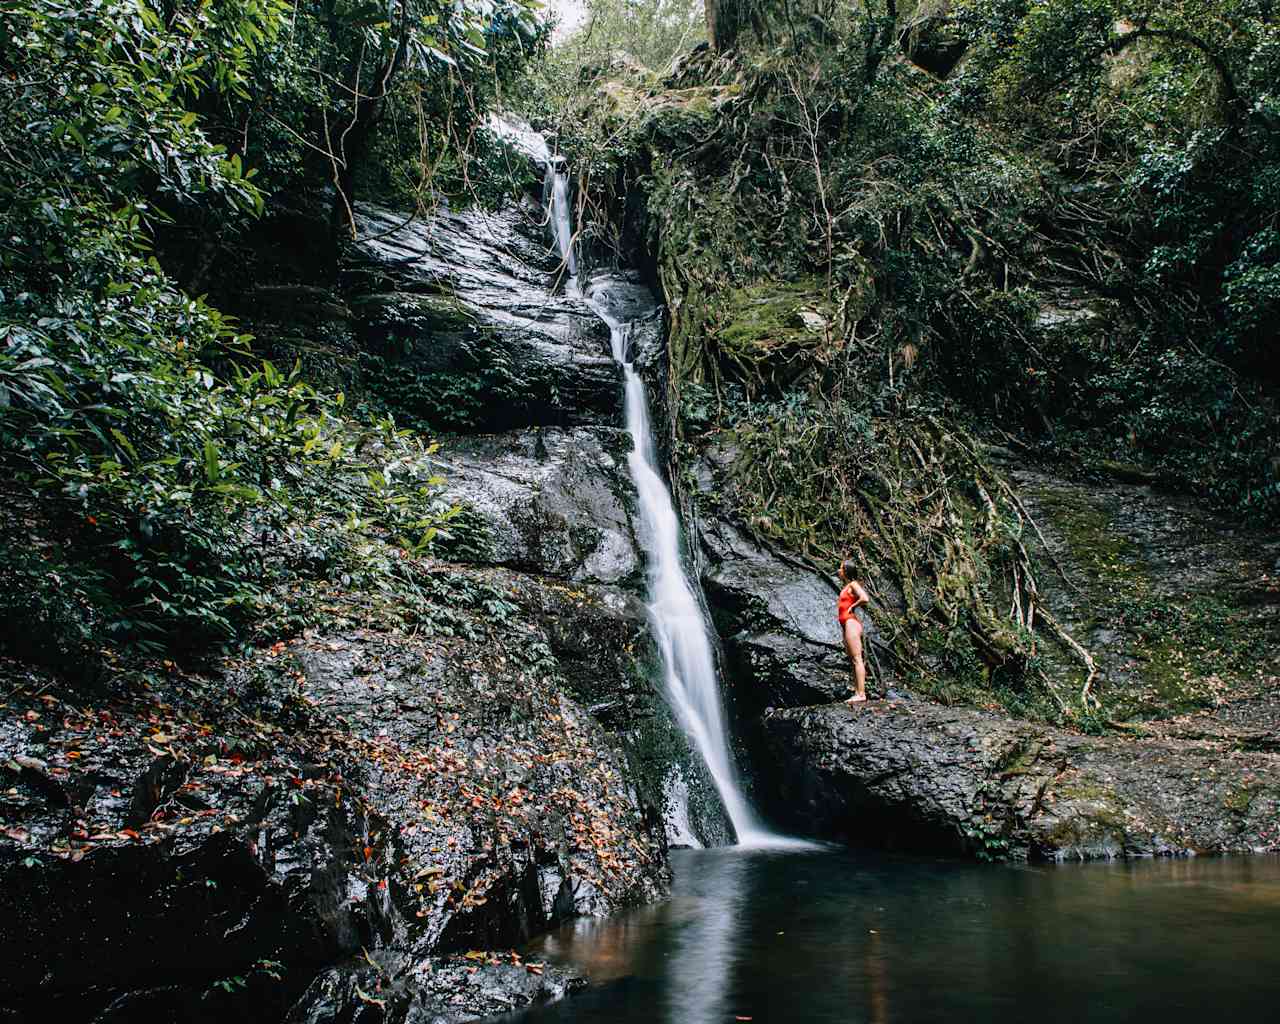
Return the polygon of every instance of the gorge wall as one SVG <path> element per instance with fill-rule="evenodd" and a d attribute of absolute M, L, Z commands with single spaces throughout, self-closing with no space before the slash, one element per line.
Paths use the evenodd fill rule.
<path fill-rule="evenodd" d="M 428 612 L 409 621 L 391 596 L 330 578 L 320 624 L 213 665 L 114 665 L 87 682 L 10 658 L 0 728 L 0 909 L 9 925 L 0 941 L 6 1019 L 349 1021 L 472 1020 L 572 990 L 578 980 L 512 952 L 529 937 L 578 915 L 602 915 L 663 896 L 670 844 L 723 842 L 730 834 L 712 784 L 659 693 L 616 365 L 605 326 L 564 284 L 533 195 L 499 210 L 419 216 L 365 204 L 335 289 L 258 284 L 244 299 L 251 327 L 308 368 L 439 432 L 438 469 L 458 509 L 428 558 L 396 555 Z M 876 273 L 907 252 L 833 251 L 794 204 L 795 152 L 750 152 L 812 98 L 779 67 L 755 77 L 697 53 L 661 85 L 625 80 L 603 90 L 609 116 L 637 129 L 625 157 L 645 180 L 646 218 L 628 193 L 621 235 L 645 237 L 643 278 L 660 283 L 666 313 L 650 312 L 633 339 L 661 416 L 665 455 L 722 652 L 737 743 L 754 795 L 777 822 L 806 835 L 987 858 L 1061 859 L 1280 850 L 1280 704 L 1276 697 L 1279 548 L 1273 535 L 1212 514 L 1128 464 L 1062 468 L 1017 434 L 973 433 L 955 407 L 906 385 L 922 349 L 904 335 L 875 349 L 857 330 L 896 317 L 895 294 Z M 1021 239 L 1022 180 L 1008 184 L 998 217 L 956 203 L 945 226 L 943 278 L 996 273 L 995 253 Z M 847 546 L 867 565 L 872 705 L 851 709 L 828 569 Z M 1028 312 L 988 280 L 981 311 L 961 325 L 983 354 L 981 327 Z M 1097 297 L 1035 310 L 1049 331 L 1092 331 Z M 858 222 L 923 224 L 942 207 L 923 203 Z M 788 88 L 799 107 L 770 106 L 769 91 Z M 1027 407 L 1047 419 L 1043 394 Z"/>

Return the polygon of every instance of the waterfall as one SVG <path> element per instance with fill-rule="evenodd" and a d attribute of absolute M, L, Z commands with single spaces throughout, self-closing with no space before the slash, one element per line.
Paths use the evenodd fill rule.
<path fill-rule="evenodd" d="M 544 187 L 544 192 L 549 192 L 549 206 L 551 218 L 551 226 L 562 261 L 571 281 L 576 283 L 577 266 L 573 241 L 573 232 L 567 173 L 555 162 L 550 162 L 547 168 L 549 189 Z"/>
<path fill-rule="evenodd" d="M 639 531 L 649 573 L 649 620 L 663 660 L 667 700 L 704 761 L 742 847 L 807 845 L 772 834 L 758 819 L 742 790 L 730 747 L 711 636 L 703 609 L 684 566 L 680 549 L 680 525 L 670 491 L 659 470 L 644 382 L 629 359 L 628 346 L 632 325 L 610 312 L 608 277 L 592 282 L 584 294 L 577 283 L 567 172 L 553 163 L 548 168 L 550 227 L 570 277 L 566 290 L 582 297 L 610 328 L 612 353 L 624 372 L 626 426 L 634 445 L 627 462 L 638 495 Z"/>

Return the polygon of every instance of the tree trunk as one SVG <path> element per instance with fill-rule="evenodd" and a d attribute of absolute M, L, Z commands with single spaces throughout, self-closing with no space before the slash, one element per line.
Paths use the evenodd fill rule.
<path fill-rule="evenodd" d="M 706 0 L 705 9 L 709 40 L 713 49 L 718 52 L 725 52 L 733 49 L 741 32 L 749 26 L 751 21 L 751 0 Z"/>

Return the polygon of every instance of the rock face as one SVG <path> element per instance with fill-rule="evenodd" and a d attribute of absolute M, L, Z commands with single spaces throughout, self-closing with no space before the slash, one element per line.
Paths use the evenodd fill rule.
<path fill-rule="evenodd" d="M 1009 472 L 1023 495 L 1026 507 L 1041 525 L 1045 543 L 1032 548 L 1063 567 L 1065 574 L 1043 572 L 1045 601 L 1050 610 L 1092 653 L 1099 671 L 1093 687 L 1105 698 L 1112 717 L 1146 722 L 1204 710 L 1255 717 L 1257 729 L 1280 729 L 1280 717 L 1265 710 L 1280 678 L 1280 585 L 1276 578 L 1280 537 L 1217 517 L 1197 503 L 1138 483 L 1135 467 L 1107 466 L 1117 480 L 1086 482 L 1062 480 L 1014 463 Z M 1055 663 L 1047 667 L 1060 686 L 1079 685 L 1080 665 Z"/>
<path fill-rule="evenodd" d="M 797 816 L 817 832 L 850 840 L 998 858 L 1065 860 L 1192 853 L 1262 852 L 1279 849 L 1280 763 L 1273 737 L 1269 751 L 1254 749 L 1246 735 L 1198 736 L 1194 723 L 1184 723 L 1158 737 L 1132 739 L 1086 736 L 1015 721 L 979 711 L 910 700 L 769 711 L 764 724 L 776 760 L 771 767 Z"/>
<path fill-rule="evenodd" d="M 451 495 L 484 521 L 486 546 L 484 560 L 520 570 L 577 581 L 640 584 L 644 568 L 631 523 L 633 491 L 625 464 L 631 441 L 623 430 L 601 427 L 584 427 L 569 431 L 537 428 L 496 436 L 473 436 L 451 442 L 441 461 Z"/>
<path fill-rule="evenodd" d="M 404 377 L 401 401 L 428 420 L 471 431 L 506 430 L 526 426 L 620 421 L 621 414 L 621 375 L 609 352 L 609 330 L 583 302 L 563 296 L 563 279 L 545 243 L 544 213 L 532 203 L 495 212 L 442 213 L 424 222 L 375 207 L 362 207 L 358 220 L 362 237 L 347 265 L 344 279 L 363 345 L 386 358 L 389 371 Z"/>
<path fill-rule="evenodd" d="M 1066 577 L 1045 571 L 1044 602 L 1092 651 L 1098 670 L 1093 685 L 1110 707 L 1134 717 L 1103 736 L 1085 735 L 970 708 L 953 708 L 914 699 L 878 700 L 858 709 L 832 703 L 847 694 L 847 661 L 835 642 L 832 587 L 812 571 L 714 518 L 703 522 L 704 582 L 722 637 L 759 796 L 795 831 L 872 844 L 891 844 L 993 858 L 1072 859 L 1280 849 L 1280 701 L 1274 638 L 1279 611 L 1272 568 L 1279 552 L 1273 539 L 1238 529 L 1233 535 L 1201 509 L 1137 485 L 1080 485 L 1016 467 L 1012 473 L 1046 538 L 1045 560 L 1055 559 Z M 1061 693 L 1077 693 L 1084 677 L 1079 662 L 1046 654 L 1044 668 Z M 869 629 L 873 696 L 905 694 L 889 672 L 874 672 L 888 661 Z"/>
<path fill-rule="evenodd" d="M 571 695 L 554 651 L 564 646 L 531 618 L 503 624 L 470 612 L 456 622 L 475 638 L 425 639 L 360 629 L 307 637 L 228 669 L 219 680 L 176 678 L 159 690 L 89 705 L 47 680 L 41 697 L 18 698 L 1 734 L 6 828 L 0 848 L 0 906 L 9 924 L 3 936 L 3 987 L 15 1013 L 53 998 L 75 1008 L 64 1019 L 89 1019 L 96 1004 L 104 1019 L 215 1019 L 233 996 L 267 988 L 280 1013 L 301 996 L 293 1019 L 332 1019 L 359 1008 L 365 995 L 447 1015 L 455 1002 L 470 1014 L 498 1012 L 568 984 L 553 973 L 520 978 L 515 988 L 484 976 L 449 975 L 450 957 L 472 950 L 505 950 L 571 915 L 604 913 L 658 896 L 665 883 L 665 836 L 656 805 L 643 801 L 619 742 Z M 596 602 L 576 611 L 578 623 L 614 616 L 606 604 Z M 454 980 L 447 986 L 417 984 L 418 975 L 441 970 Z"/>
<path fill-rule="evenodd" d="M 660 669 L 637 598 L 645 589 L 644 566 L 632 523 L 634 492 L 625 460 L 632 444 L 622 426 L 621 372 L 610 352 L 610 329 L 581 297 L 563 295 L 563 269 L 547 245 L 545 211 L 531 201 L 494 212 L 443 213 L 423 223 L 370 206 L 359 211 L 363 241 L 348 260 L 345 281 L 367 345 L 407 353 L 384 366 L 381 388 L 396 388 L 400 374 L 420 388 L 436 414 L 443 403 L 461 414 L 451 425 L 465 432 L 443 445 L 440 468 L 477 539 L 455 557 L 533 575 L 547 585 L 530 588 L 541 595 L 564 585 L 607 612 L 611 624 L 596 635 L 627 633 L 628 670 L 594 680 L 591 699 L 623 744 L 642 797 L 666 817 L 673 842 L 711 844 L 727 838 L 727 822 L 709 777 L 656 689 Z M 663 318 L 656 300 L 636 275 L 623 273 L 592 289 L 613 315 L 630 323 L 629 350 L 639 359 L 654 360 L 663 346 Z M 443 394 L 428 387 L 434 378 L 469 382 L 466 395 Z M 650 678 L 635 686 L 638 672 Z"/>
<path fill-rule="evenodd" d="M 841 644 L 835 619 L 836 589 L 818 575 L 770 551 L 726 521 L 712 519 L 701 524 L 700 539 L 706 556 L 701 579 L 725 648 L 728 674 L 738 682 L 736 697 L 749 705 L 790 707 L 831 702 L 849 694 L 849 661 Z"/>

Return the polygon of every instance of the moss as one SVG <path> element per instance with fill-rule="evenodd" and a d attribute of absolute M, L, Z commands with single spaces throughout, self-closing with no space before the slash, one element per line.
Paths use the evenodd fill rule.
<path fill-rule="evenodd" d="M 365 296 L 355 301 L 352 306 L 362 321 L 376 325 L 385 325 L 390 333 L 396 333 L 395 328 L 401 328 L 414 336 L 423 336 L 438 333 L 462 333 L 475 324 L 474 316 L 454 298 L 441 295 L 427 295 L 397 292 Z"/>
<path fill-rule="evenodd" d="M 1113 832 L 1118 838 L 1126 832 L 1127 824 L 1122 803 L 1114 790 L 1102 784 L 1081 779 L 1073 779 L 1057 786 L 1052 792 L 1059 803 L 1070 801 L 1077 804 L 1070 815 L 1058 823 L 1050 833 L 1051 840 L 1058 845 L 1066 845 L 1086 839 L 1093 828 Z"/>
<path fill-rule="evenodd" d="M 993 771 L 1004 779 L 1027 774 L 1037 761 L 1046 743 L 1041 737 L 1030 736 L 1022 738 L 1002 754 L 993 767 Z"/>
<path fill-rule="evenodd" d="M 611 79 L 601 85 L 598 90 L 607 102 L 614 116 L 623 120 L 643 118 L 649 131 L 658 136 L 685 129 L 691 121 L 709 122 L 724 102 L 738 94 L 740 87 L 735 84 L 723 86 L 706 85 L 680 89 L 657 90 L 617 79 Z"/>
<path fill-rule="evenodd" d="M 1162 718 L 1214 705 L 1219 691 L 1246 680 L 1267 657 L 1267 623 L 1252 616 L 1226 592 L 1171 593 L 1169 588 L 1185 585 L 1154 560 L 1141 539 L 1150 528 L 1139 505 L 1126 505 L 1122 494 L 1111 503 L 1092 494 L 1040 488 L 1032 494 L 1048 515 L 1047 525 L 1066 543 L 1068 564 L 1081 570 L 1073 574 L 1085 593 L 1071 596 L 1070 616 L 1080 637 L 1100 628 L 1111 634 L 1106 649 L 1094 653 L 1109 662 L 1107 685 L 1100 690 L 1106 716 L 1117 719 Z"/>
<path fill-rule="evenodd" d="M 709 333 L 724 355 L 745 369 L 759 368 L 760 364 L 803 351 L 819 353 L 832 347 L 831 330 L 832 311 L 822 292 L 820 283 L 813 278 L 790 283 L 766 282 L 732 290 L 723 299 L 722 311 L 712 324 Z"/>
<path fill-rule="evenodd" d="M 1036 495 L 1052 516 L 1053 525 L 1062 536 L 1070 550 L 1072 563 L 1083 567 L 1094 582 L 1126 585 L 1135 589 L 1143 589 L 1146 580 L 1137 561 L 1140 555 L 1138 548 L 1115 529 L 1107 512 L 1096 505 L 1086 505 L 1071 500 L 1065 495 L 1042 490 Z"/>
<path fill-rule="evenodd" d="M 1229 811 L 1242 815 L 1247 813 L 1254 798 L 1264 787 L 1259 784 L 1243 784 L 1229 790 L 1223 799 L 1223 806 Z"/>

